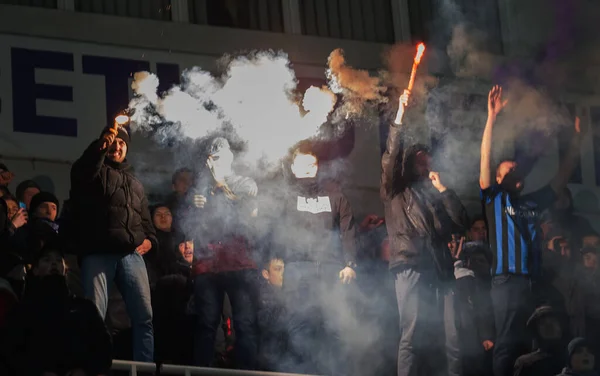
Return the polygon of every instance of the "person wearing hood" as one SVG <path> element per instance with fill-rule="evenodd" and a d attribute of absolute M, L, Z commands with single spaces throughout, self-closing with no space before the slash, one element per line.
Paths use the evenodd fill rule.
<path fill-rule="evenodd" d="M 130 147 L 130 136 L 127 129 L 122 126 L 104 128 L 100 138 L 92 142 L 79 159 L 72 165 L 71 174 L 72 225 L 77 227 L 72 230 L 81 259 L 81 276 L 85 296 L 93 301 L 102 317 L 106 316 L 109 297 L 109 286 L 114 282 L 122 295 L 132 322 L 133 342 L 133 360 L 152 363 L 154 348 L 150 286 L 143 255 L 158 246 L 143 185 L 135 176 L 132 167 L 127 160 L 127 154 Z"/>
<path fill-rule="evenodd" d="M 497 336 L 494 351 L 494 376 L 505 376 L 510 373 L 518 356 L 527 345 L 524 324 L 533 310 L 532 279 L 541 274 L 541 256 L 543 249 L 539 219 L 542 212 L 553 204 L 557 196 L 566 186 L 579 158 L 580 132 L 580 120 L 576 117 L 574 136 L 569 150 L 552 182 L 539 190 L 525 195 L 520 194 L 524 187 L 524 179 L 522 171 L 515 160 L 505 160 L 497 165 L 495 179 L 492 173 L 491 151 L 493 130 L 497 117 L 508 102 L 502 98 L 502 87 L 496 86 L 490 90 L 488 98 L 488 116 L 481 143 L 480 180 L 481 197 L 487 221 L 490 246 L 493 258 L 492 267 L 492 298 Z"/>
<path fill-rule="evenodd" d="M 594 352 L 590 343 L 590 342 L 583 338 L 579 337 L 572 340 L 567 347 L 567 356 L 568 358 L 567 365 L 558 376 L 599 376 L 596 370 L 595 357 Z"/>
<path fill-rule="evenodd" d="M 396 120 L 390 125 L 386 148 L 382 158 L 382 175 L 380 191 L 385 210 L 385 219 L 389 235 L 390 251 L 390 269 L 395 275 L 395 289 L 400 318 L 400 330 L 401 334 L 398 352 L 398 376 L 429 374 L 435 370 L 426 370 L 427 366 L 444 367 L 449 375 L 459 375 L 462 371 L 454 315 L 453 288 L 454 282 L 452 257 L 447 245 L 453 233 L 464 233 L 469 225 L 466 210 L 455 193 L 444 185 L 439 173 L 432 171 L 430 149 L 423 145 L 404 147 L 402 119 L 411 93 L 405 91 L 400 97 Z M 425 355 L 430 353 L 434 349 L 445 355 L 445 362 L 433 362 L 425 360 Z M 442 308 L 422 310 L 424 306 Z"/>
<path fill-rule="evenodd" d="M 514 376 L 537 376 L 554 375 L 560 372 L 566 361 L 564 350 L 568 337 L 563 324 L 564 316 L 550 306 L 542 306 L 537 308 L 527 322 L 526 326 L 529 332 L 533 336 L 536 349 L 532 352 L 521 356 L 516 360 L 514 367 Z"/>
<path fill-rule="evenodd" d="M 31 210 L 30 206 L 31 200 L 35 195 L 41 192 L 41 188 L 35 181 L 31 180 L 25 180 L 20 183 L 16 186 L 15 194 L 18 200 L 19 200 L 19 204 L 24 204 L 26 210 Z"/>
<path fill-rule="evenodd" d="M 36 257 L 26 287 L 22 302 L 10 313 L 1 341 L 1 353 L 8 368 L 8 374 L 19 376 L 52 374 L 57 376 L 70 375 L 82 375 L 91 376 L 108 374 L 111 366 L 111 339 L 104 323 L 93 303 L 85 299 L 73 297 L 68 290 L 66 279 L 66 266 L 62 252 L 52 245 L 48 245 Z"/>
<path fill-rule="evenodd" d="M 30 263 L 35 255 L 43 248 L 46 243 L 58 241 L 59 226 L 56 220 L 59 204 L 59 202 L 55 195 L 49 192 L 40 192 L 31 198 L 29 206 L 29 218 L 27 224 L 16 230 L 12 239 L 15 249 L 19 252 L 26 262 Z"/>
<path fill-rule="evenodd" d="M 353 282 L 356 278 L 356 232 L 354 218 L 351 206 L 342 190 L 337 184 L 318 182 L 319 162 L 309 142 L 303 142 L 293 151 L 290 168 L 293 176 L 277 201 L 282 205 L 281 212 L 273 231 L 273 249 L 281 255 L 285 264 L 283 287 L 289 319 L 289 336 L 290 352 L 296 360 L 287 371 L 299 373 L 342 374 L 342 368 L 346 366 L 341 339 L 348 328 L 343 328 L 344 320 L 338 320 L 349 311 L 348 297 L 355 287 Z"/>
<path fill-rule="evenodd" d="M 254 244 L 252 231 L 258 212 L 256 198 L 258 189 L 256 183 L 253 179 L 236 174 L 233 169 L 234 155 L 228 140 L 222 137 L 215 137 L 208 140 L 204 170 L 198 176 L 193 196 L 196 213 L 187 215 L 183 224 L 183 231 L 194 236 L 194 265 L 192 269 L 194 281 L 194 298 L 198 320 L 195 339 L 195 365 L 207 367 L 214 363 L 215 357 L 215 340 L 223 309 L 224 295 L 228 294 L 233 310 L 233 325 L 236 331 L 236 363 L 243 369 L 254 369 L 257 352 L 256 311 L 256 302 L 258 274 L 257 266 L 253 258 Z"/>

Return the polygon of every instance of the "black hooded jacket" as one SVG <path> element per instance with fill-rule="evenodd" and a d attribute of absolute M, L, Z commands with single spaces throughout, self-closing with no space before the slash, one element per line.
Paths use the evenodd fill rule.
<path fill-rule="evenodd" d="M 107 149 L 101 150 L 101 140 L 95 140 L 86 150 L 83 154 L 74 164 L 71 170 L 71 192 L 73 224 L 78 228 L 72 233 L 76 234 L 80 250 L 88 254 L 93 253 L 114 253 L 125 254 L 133 252 L 145 239 L 150 239 L 153 248 L 158 247 L 143 186 L 139 180 L 134 176 L 132 166 L 128 164 L 126 160 L 122 163 L 116 163 L 106 158 Z"/>
<path fill-rule="evenodd" d="M 411 171 L 417 152 L 427 150 L 425 146 L 417 145 L 403 150 L 400 126 L 391 125 L 384 154 L 382 158 L 382 176 L 380 192 L 384 205 L 390 245 L 390 270 L 403 265 L 417 265 L 436 268 L 440 277 L 453 280 L 453 263 L 447 244 L 453 232 L 464 232 L 468 227 L 468 219 L 466 210 L 455 193 L 449 189 L 440 194 L 432 187 L 430 181 L 422 181 Z"/>
<path fill-rule="evenodd" d="M 355 224 L 351 206 L 339 186 L 333 182 L 328 184 L 318 182 L 314 179 L 298 179 L 285 194 L 283 211 L 274 235 L 276 243 L 286 263 L 292 261 L 306 261 L 335 262 L 345 266 L 348 262 L 356 263 Z"/>

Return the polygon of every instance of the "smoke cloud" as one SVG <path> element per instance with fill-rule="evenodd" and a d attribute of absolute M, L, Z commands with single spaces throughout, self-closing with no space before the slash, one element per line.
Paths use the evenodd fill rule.
<path fill-rule="evenodd" d="M 150 133 L 161 143 L 169 138 L 197 140 L 219 131 L 233 132 L 231 137 L 242 141 L 245 146 L 243 158 L 247 163 L 272 165 L 285 155 L 290 147 L 300 141 L 317 135 L 320 127 L 334 108 L 337 98 L 329 89 L 312 87 L 307 90 L 300 104 L 296 99 L 297 80 L 286 54 L 269 51 L 252 53 L 244 56 L 226 56 L 220 61 L 225 70 L 222 75 L 216 76 L 197 67 L 183 72 L 181 85 L 173 87 L 161 98 L 157 93 L 159 79 L 153 74 L 144 71 L 136 74 L 132 85 L 135 95 L 129 106 L 132 111 L 132 130 Z"/>

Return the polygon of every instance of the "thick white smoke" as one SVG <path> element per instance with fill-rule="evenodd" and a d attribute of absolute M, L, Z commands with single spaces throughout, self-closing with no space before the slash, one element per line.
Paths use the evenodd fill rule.
<path fill-rule="evenodd" d="M 290 147 L 302 140 L 315 136 L 336 103 L 336 96 L 326 88 L 311 87 L 305 93 L 301 105 L 295 97 L 298 81 L 285 53 L 259 52 L 246 56 L 240 56 L 229 59 L 221 76 L 216 77 L 198 67 L 185 71 L 182 76 L 182 85 L 171 88 L 162 98 L 157 95 L 158 78 L 151 73 L 141 72 L 135 75 L 132 87 L 136 96 L 130 103 L 130 109 L 134 110 L 132 120 L 134 131 L 157 131 L 159 135 L 181 136 L 193 139 L 198 139 L 229 125 L 235 132 L 237 137 L 246 143 L 244 159 L 247 163 L 273 163 L 284 157 Z"/>

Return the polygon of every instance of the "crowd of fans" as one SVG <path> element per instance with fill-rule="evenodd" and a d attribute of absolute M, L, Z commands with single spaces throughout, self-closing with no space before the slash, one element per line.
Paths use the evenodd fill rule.
<path fill-rule="evenodd" d="M 572 197 L 566 186 L 571 170 L 567 161 L 551 185 L 530 196 L 519 196 L 523 184 L 515 161 L 498 163 L 495 186 L 489 170 L 489 148 L 494 120 L 504 105 L 499 87 L 490 92 L 488 121 L 482 144 L 481 188 L 484 213 L 469 220 L 457 196 L 443 185 L 443 177 L 431 171 L 428 148 L 416 144 L 402 148 L 400 121 L 392 126 L 383 160 L 382 197 L 386 211 L 385 219 L 371 214 L 356 225 L 350 204 L 335 181 L 319 179 L 319 162 L 308 143 L 296 146 L 291 154 L 288 173 L 260 184 L 233 171 L 234 153 L 225 137 L 213 137 L 204 146 L 206 165 L 198 169 L 179 169 L 172 175 L 172 192 L 152 207 L 126 158 L 131 139 L 126 127 L 106 127 L 72 166 L 70 196 L 61 209 L 58 199 L 29 179 L 18 184 L 14 196 L 7 187 L 16 176 L 0 163 L 0 375 L 107 375 L 113 358 L 160 363 L 319 374 L 352 375 L 593 375 L 598 368 L 593 358 L 600 346 L 600 298 L 598 260 L 600 237 L 587 221 L 573 213 Z M 407 106 L 409 92 L 400 98 L 399 113 Z"/>

